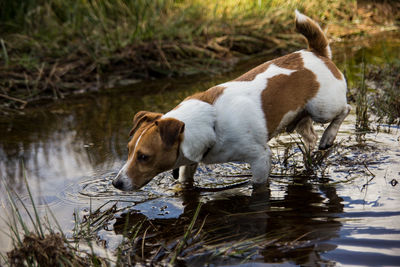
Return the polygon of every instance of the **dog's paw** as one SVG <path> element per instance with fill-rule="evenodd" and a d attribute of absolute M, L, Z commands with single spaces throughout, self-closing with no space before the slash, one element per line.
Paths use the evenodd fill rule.
<path fill-rule="evenodd" d="M 331 134 L 328 130 L 327 133 L 326 131 L 321 139 L 319 146 L 319 150 L 326 150 L 331 147 L 333 146 L 336 136 L 336 134 Z"/>
<path fill-rule="evenodd" d="M 328 142 L 322 143 L 320 143 L 319 148 L 319 150 L 326 150 L 333 146 L 333 141 L 330 143 L 326 143 Z"/>
<path fill-rule="evenodd" d="M 184 191 L 192 190 L 193 188 L 193 184 L 191 183 L 180 183 L 178 182 L 173 185 L 170 190 L 175 194 L 178 194 Z"/>
<path fill-rule="evenodd" d="M 175 194 L 177 194 L 185 190 L 185 188 L 181 183 L 177 183 L 171 187 L 172 192 Z"/>

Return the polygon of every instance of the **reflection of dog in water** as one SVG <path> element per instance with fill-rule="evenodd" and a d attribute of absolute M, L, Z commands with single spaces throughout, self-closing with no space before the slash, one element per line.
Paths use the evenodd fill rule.
<path fill-rule="evenodd" d="M 212 195 L 213 200 L 201 198 L 203 194 L 195 191 L 182 191 L 182 199 L 176 198 L 168 199 L 177 203 L 176 207 L 184 206 L 181 214 L 174 214 L 175 208 L 160 200 L 159 207 L 150 201 L 137 210 L 122 214 L 116 221 L 113 227 L 116 233 L 132 239 L 132 231 L 126 229 L 134 229 L 135 237 L 134 242 L 128 241 L 132 249 L 126 255 L 153 260 L 155 262 L 168 261 L 172 253 L 183 239 L 194 217 L 196 219 L 184 247 L 181 251 L 182 259 L 182 265 L 195 266 L 203 266 L 208 264 L 219 265 L 228 265 L 241 262 L 250 254 L 254 255 L 258 262 L 291 262 L 297 265 L 317 266 L 327 262 L 321 257 L 322 253 L 335 249 L 335 244 L 330 244 L 329 240 L 338 236 L 341 225 L 341 221 L 336 219 L 343 210 L 342 198 L 338 197 L 334 187 L 325 185 L 319 186 L 314 183 L 309 183 L 308 178 L 299 178 L 293 182 L 289 181 L 288 186 L 283 189 L 284 193 L 282 198 L 271 198 L 267 189 L 260 198 L 257 193 L 251 196 L 243 195 L 243 191 L 216 193 Z M 159 209 L 161 213 L 154 217 L 149 218 L 143 215 L 154 209 Z M 217 253 L 219 248 L 227 253 L 223 255 Z M 206 253 L 216 253 L 214 258 Z M 229 257 L 230 251 L 235 257 Z M 197 217 L 195 215 L 201 204 Z M 239 246 L 245 244 L 244 248 Z M 251 262 L 251 258 L 246 259 Z"/>
<path fill-rule="evenodd" d="M 127 163 L 122 168 L 113 182 L 114 187 L 124 190 L 132 190 L 142 187 L 158 174 L 167 170 L 179 168 L 179 182 L 191 186 L 198 163 L 217 163 L 235 161 L 247 162 L 251 165 L 253 185 L 265 184 L 269 175 L 271 152 L 266 142 L 284 130 L 290 132 L 295 130 L 302 136 L 307 149 L 312 151 L 318 139 L 311 122 L 330 123 L 319 142 L 319 149 L 326 149 L 332 145 L 342 122 L 351 109 L 346 100 L 346 82 L 343 75 L 331 60 L 331 52 L 327 38 L 317 23 L 306 16 L 296 11 L 296 29 L 307 38 L 309 50 L 301 50 L 267 62 L 253 69 L 234 80 L 213 87 L 204 92 L 198 93 L 187 98 L 171 111 L 165 114 L 143 111 L 137 113 L 134 118 L 134 125 L 131 131 L 132 138 L 128 144 L 129 152 Z"/>

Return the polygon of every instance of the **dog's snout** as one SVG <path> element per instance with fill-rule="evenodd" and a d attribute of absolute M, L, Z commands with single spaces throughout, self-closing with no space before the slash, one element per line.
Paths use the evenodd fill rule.
<path fill-rule="evenodd" d="M 120 178 L 119 180 L 117 176 L 112 182 L 113 186 L 118 189 L 121 189 L 119 190 L 123 189 L 123 183 Z"/>
<path fill-rule="evenodd" d="M 136 188 L 135 187 L 133 184 L 131 179 L 126 175 L 124 167 L 123 167 L 112 181 L 112 185 L 116 188 L 123 191 L 130 191 Z"/>

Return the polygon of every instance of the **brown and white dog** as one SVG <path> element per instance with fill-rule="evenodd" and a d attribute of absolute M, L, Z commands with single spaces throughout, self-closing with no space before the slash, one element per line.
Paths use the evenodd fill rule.
<path fill-rule="evenodd" d="M 142 111 L 135 115 L 131 132 L 132 137 L 128 145 L 129 151 L 128 160 L 113 181 L 114 186 L 122 190 L 140 189 L 159 173 L 167 170 L 179 168 L 179 182 L 191 185 L 198 163 L 219 163 L 233 161 L 247 162 L 251 165 L 253 186 L 267 182 L 271 164 L 271 153 L 267 143 L 273 137 L 285 130 L 290 132 L 295 129 L 302 137 L 309 150 L 313 150 L 318 137 L 313 128 L 312 122 L 330 123 L 320 140 L 319 149 L 326 149 L 332 145 L 341 124 L 351 109 L 346 100 L 346 82 L 343 75 L 331 60 L 331 52 L 327 38 L 317 23 L 296 10 L 296 29 L 307 38 L 309 46 L 308 50 L 301 50 L 267 62 L 253 69 L 232 81 L 221 84 L 187 98 L 171 111 L 165 114 Z"/>

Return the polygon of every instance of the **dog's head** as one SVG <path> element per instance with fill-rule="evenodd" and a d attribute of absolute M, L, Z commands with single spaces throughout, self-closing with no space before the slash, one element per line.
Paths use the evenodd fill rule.
<path fill-rule="evenodd" d="M 130 133 L 131 139 L 128 144 L 128 148 L 129 152 L 127 161 L 113 181 L 113 184 L 116 188 L 127 191 L 141 188 L 159 173 L 173 168 L 178 158 L 180 145 L 183 139 L 184 128 L 185 124 L 181 121 L 171 118 L 162 118 L 162 113 L 157 113 L 145 111 L 141 111 L 134 116 L 133 127 Z"/>

